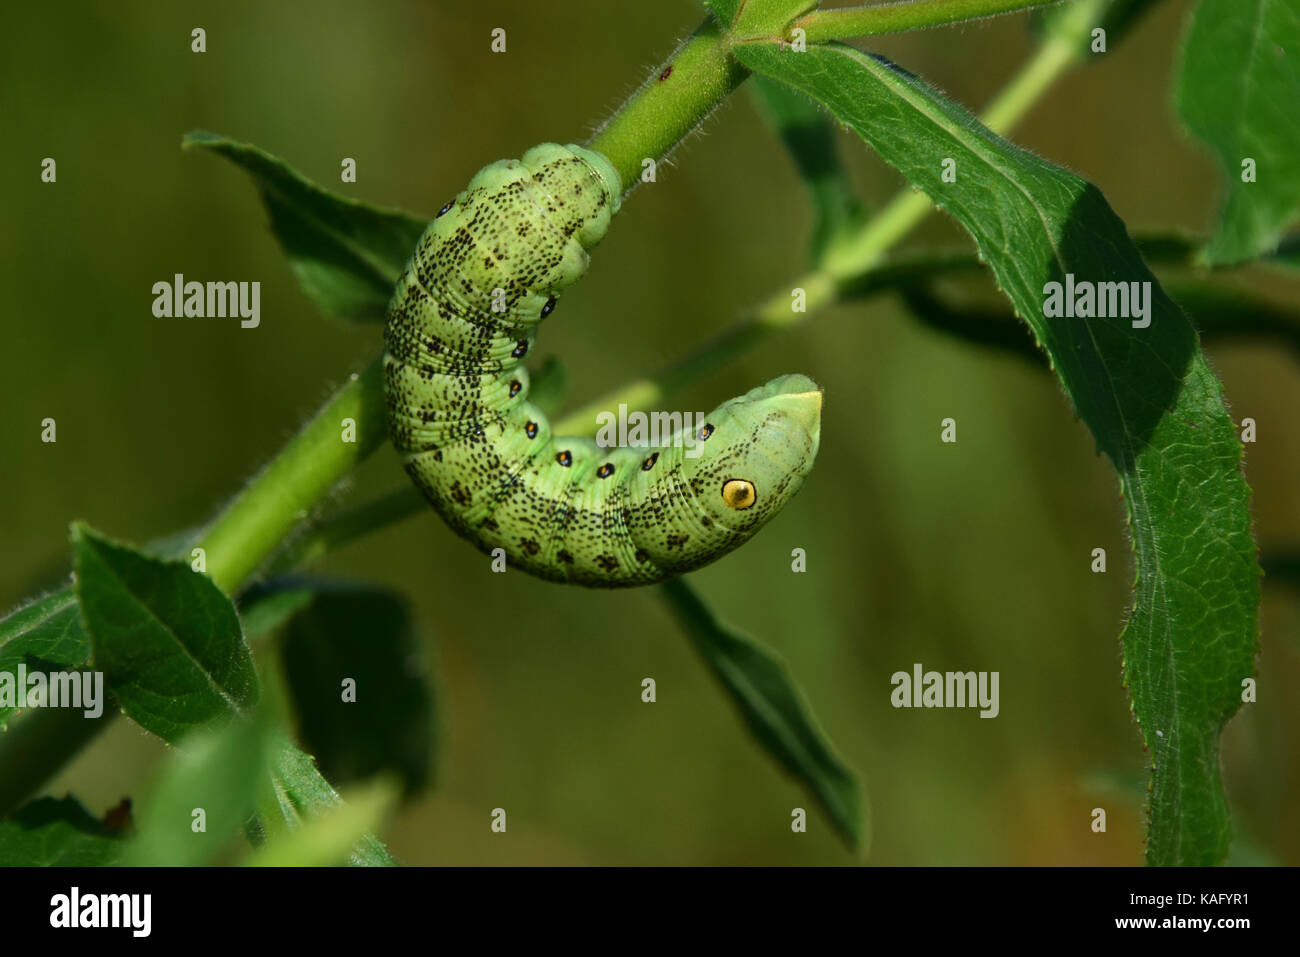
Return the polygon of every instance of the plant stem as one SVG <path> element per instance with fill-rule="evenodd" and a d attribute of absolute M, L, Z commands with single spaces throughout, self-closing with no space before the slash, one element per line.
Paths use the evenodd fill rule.
<path fill-rule="evenodd" d="M 731 55 L 721 27 L 710 17 L 666 60 L 595 134 L 587 145 L 610 159 L 622 178 L 624 190 L 628 192 L 639 183 L 645 159 L 660 160 L 703 121 L 748 75 L 748 71 Z"/>
<path fill-rule="evenodd" d="M 205 549 L 208 575 L 225 591 L 233 592 L 256 571 L 273 549 L 307 513 L 356 464 L 379 447 L 387 434 L 382 399 L 382 355 L 335 392 L 322 408 L 232 501 L 196 543 Z M 115 701 L 98 720 L 86 720 L 78 711 L 63 709 L 37 709 L 14 721 L 0 739 L 0 818 L 6 815 L 37 790 L 119 715 Z M 355 441 L 343 441 L 343 419 L 355 421 Z"/>
<path fill-rule="evenodd" d="M 409 483 L 389 492 L 310 524 L 273 557 L 267 568 L 267 574 L 278 574 L 325 554 L 339 546 L 374 531 L 424 511 L 428 507 L 424 497 L 414 484 Z"/>
<path fill-rule="evenodd" d="M 354 374 L 288 444 L 261 471 L 213 523 L 197 544 L 205 549 L 208 575 L 226 592 L 234 591 L 252 575 L 276 546 L 353 467 L 382 445 L 387 435 L 383 395 L 383 357 L 375 357 L 362 373 Z M 344 422 L 351 419 L 351 435 Z"/>
<path fill-rule="evenodd" d="M 792 29 L 803 29 L 809 43 L 893 33 L 1015 12 L 1058 2 L 1060 0 L 898 0 L 894 2 L 868 6 L 815 11 L 792 23 Z"/>

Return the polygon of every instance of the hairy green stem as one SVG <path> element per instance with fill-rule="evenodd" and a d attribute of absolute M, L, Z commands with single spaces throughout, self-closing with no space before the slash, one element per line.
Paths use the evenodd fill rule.
<path fill-rule="evenodd" d="M 587 145 L 610 159 L 622 178 L 624 190 L 629 191 L 639 183 L 646 160 L 657 162 L 694 129 L 748 76 L 748 71 L 731 55 L 722 28 L 710 17 L 666 60 L 595 134 Z"/>
<path fill-rule="evenodd" d="M 409 483 L 389 492 L 311 523 L 272 558 L 267 568 L 268 575 L 281 573 L 325 554 L 339 546 L 381 528 L 422 512 L 427 508 L 427 503 L 419 489 L 413 484 Z"/>
<path fill-rule="evenodd" d="M 207 573 L 219 587 L 228 592 L 235 590 L 251 576 L 271 552 L 330 490 L 357 464 L 382 445 L 387 434 L 383 398 L 383 360 L 379 356 L 332 395 L 325 405 L 234 499 L 197 542 L 206 552 Z"/>
<path fill-rule="evenodd" d="M 382 357 L 376 357 L 364 371 L 354 375 L 328 399 L 324 406 L 227 506 L 195 544 L 205 550 L 207 572 L 221 589 L 233 593 L 257 570 L 271 552 L 350 469 L 380 446 L 386 436 L 382 384 Z M 32 794 L 112 722 L 118 713 L 115 704 L 97 720 L 87 720 L 78 712 L 65 709 L 37 709 L 12 721 L 6 734 L 0 735 L 0 816 L 6 815 Z"/>
<path fill-rule="evenodd" d="M 899 0 L 895 2 L 859 7 L 815 11 L 792 23 L 792 29 L 804 29 L 807 42 L 812 43 L 893 33 L 1015 12 L 1055 3 L 1061 0 Z"/>

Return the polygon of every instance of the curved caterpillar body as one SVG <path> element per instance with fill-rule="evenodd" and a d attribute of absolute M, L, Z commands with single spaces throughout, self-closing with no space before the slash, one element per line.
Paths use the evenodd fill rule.
<path fill-rule="evenodd" d="M 452 528 L 487 552 L 504 548 L 510 566 L 553 580 L 607 588 L 657 582 L 708 563 L 745 541 L 795 494 L 811 467 L 819 442 L 821 393 L 806 376 L 784 376 L 714 409 L 689 449 L 677 441 L 658 448 L 602 449 L 589 439 L 553 436 L 546 416 L 528 401 L 529 377 L 521 362 L 533 344 L 538 323 L 553 311 L 559 292 L 580 278 L 588 266 L 588 250 L 601 239 L 620 203 L 621 180 L 605 156 L 579 147 L 542 144 L 516 160 L 491 163 L 430 223 L 393 295 L 386 327 L 386 393 L 390 433 L 409 474 Z"/>

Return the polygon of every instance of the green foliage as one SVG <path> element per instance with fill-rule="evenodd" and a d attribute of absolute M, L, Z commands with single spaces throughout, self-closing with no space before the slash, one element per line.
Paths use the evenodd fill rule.
<path fill-rule="evenodd" d="M 853 848 L 864 850 L 863 803 L 858 782 L 833 752 L 783 662 L 770 651 L 722 623 L 683 579 L 673 579 L 660 587 L 679 624 L 731 698 L 757 742 L 806 788 L 824 808 L 840 836 Z"/>
<path fill-rule="evenodd" d="M 393 863 L 382 843 L 369 833 L 392 802 L 393 783 L 377 781 L 362 790 L 363 807 L 350 809 L 316 769 L 310 757 L 287 741 L 276 729 L 278 708 L 262 706 L 252 713 L 210 725 L 185 736 L 163 770 L 140 815 L 138 830 L 126 848 L 123 864 L 177 866 L 231 862 L 242 853 L 240 835 L 251 834 L 262 847 L 253 858 L 280 864 L 313 865 L 336 863 L 387 866 Z"/>
<path fill-rule="evenodd" d="M 1246 291 L 1200 281 L 1180 281 L 1176 279 L 1166 283 L 1169 293 L 1192 320 L 1200 332 L 1203 340 L 1213 342 L 1231 339 L 1235 341 L 1268 340 L 1288 348 L 1293 356 L 1300 357 L 1300 310 L 1287 307 Z"/>
<path fill-rule="evenodd" d="M 318 771 L 311 757 L 286 741 L 281 741 L 276 748 L 272 769 L 273 801 L 268 805 L 263 803 L 263 825 L 270 834 L 286 835 L 306 826 L 316 816 L 338 809 L 343 805 L 342 799 Z M 382 843 L 370 834 L 364 834 L 347 855 L 347 862 L 354 866 L 393 866 L 395 862 Z"/>
<path fill-rule="evenodd" d="M 268 153 L 252 145 L 198 130 L 184 137 L 182 147 L 207 149 L 237 164 L 253 178 L 269 213 L 271 224 L 305 293 L 325 312 L 348 320 L 381 320 L 395 284 L 427 222 L 402 211 L 377 208 L 327 192 Z"/>
<path fill-rule="evenodd" d="M 1167 292 L 1193 323 L 1205 343 L 1257 339 L 1277 342 L 1300 358 L 1300 310 L 1289 309 L 1258 296 L 1203 280 L 1181 281 L 1176 278 L 1164 282 Z M 917 319 L 938 330 L 970 343 L 991 347 L 1024 357 L 1048 369 L 1047 358 L 1038 347 L 1032 335 L 1010 307 L 997 308 L 950 301 L 936 292 L 933 284 L 914 282 L 899 288 L 900 296 Z"/>
<path fill-rule="evenodd" d="M 1230 830 L 1218 759 L 1219 732 L 1240 705 L 1241 681 L 1254 673 L 1259 573 L 1250 531 L 1249 492 L 1240 472 L 1241 449 L 1221 397 L 1221 387 L 1204 362 L 1194 330 L 1152 276 L 1114 213 L 1093 185 L 989 133 L 970 115 L 894 65 L 840 45 L 817 47 L 797 55 L 763 43 L 738 47 L 737 56 L 753 70 L 788 83 L 824 104 L 970 232 L 1001 286 L 1046 352 L 1076 410 L 1118 470 L 1130 517 L 1137 570 L 1135 605 L 1123 634 L 1125 675 L 1153 765 L 1147 859 L 1157 864 L 1222 862 L 1227 853 Z M 1046 319 L 1043 304 L 1047 284 L 1069 275 L 1152 283 L 1150 327 L 1134 329 L 1127 319 Z M 954 158 L 958 174 L 952 183 L 941 182 L 942 160 Z"/>
<path fill-rule="evenodd" d="M 0 866 L 98 866 L 116 863 L 125 843 L 115 831 L 94 817 L 72 796 L 59 799 L 45 797 L 34 800 L 0 822 Z"/>
<path fill-rule="evenodd" d="M 1152 764 L 1147 859 L 1155 864 L 1224 862 L 1231 832 L 1219 769 L 1219 731 L 1240 705 L 1240 681 L 1254 672 L 1258 578 L 1239 443 L 1192 327 L 1176 301 L 1207 335 L 1262 333 L 1300 344 L 1294 314 L 1198 278 L 1162 291 L 1141 257 L 1189 263 L 1191 244 L 1176 238 L 1136 246 L 1095 186 L 992 135 L 964 111 L 895 65 L 833 43 L 796 54 L 772 42 L 815 3 L 798 0 L 707 0 L 717 20 L 677 53 L 674 85 L 647 84 L 641 104 L 614 117 L 623 172 L 694 126 L 751 68 L 758 102 L 790 150 L 814 203 L 814 262 L 861 227 L 861 211 L 836 156 L 829 110 L 967 229 L 1012 306 L 1010 311 L 951 306 L 926 283 L 940 273 L 977 267 L 970 253 L 893 262 L 835 290 L 841 299 L 897 284 L 911 310 L 936 328 L 1049 363 L 1075 409 L 1116 467 L 1128 510 L 1137 572 L 1133 610 L 1123 633 L 1124 673 Z M 177 747 L 143 808 L 138 833 L 126 839 L 71 798 L 34 800 L 0 822 L 0 864 L 197 864 L 238 860 L 241 831 L 260 846 L 244 862 L 257 865 L 394 864 L 375 831 L 398 794 L 422 787 L 431 775 L 435 713 L 430 686 L 413 665 L 417 646 L 404 600 L 386 591 L 300 579 L 252 589 L 236 608 L 212 579 L 168 558 L 195 540 L 187 530 L 154 549 L 134 550 L 76 524 L 72 538 L 77 582 L 0 618 L 0 669 L 76 670 L 91 656 L 129 716 Z M 1230 182 L 1222 220 L 1205 253 L 1213 265 L 1266 256 L 1286 269 L 1300 262 L 1294 236 L 1277 243 L 1300 210 L 1300 180 L 1291 174 L 1300 144 L 1300 71 L 1289 54 L 1300 47 L 1298 0 L 1203 1 L 1194 11 L 1181 69 L 1177 104 L 1187 126 L 1217 153 Z M 424 219 L 333 195 L 256 146 L 196 131 L 182 145 L 219 154 L 250 174 L 303 291 L 327 313 L 354 320 L 381 320 L 396 281 L 426 225 Z M 760 645 L 722 624 L 691 587 L 679 579 L 662 587 L 674 616 L 740 712 L 756 742 L 813 794 L 847 844 L 864 844 L 863 800 L 857 780 L 836 756 L 783 663 Z M 1126 320 L 1045 318 L 1043 287 L 1067 275 L 1152 282 L 1152 325 L 1134 329 Z M 300 458 L 280 457 L 265 500 L 248 511 L 262 550 L 217 579 L 233 591 L 338 476 L 322 480 L 298 497 L 281 496 L 276 482 L 317 468 L 310 434 Z M 307 745 L 334 781 L 368 781 L 346 805 L 309 754 L 285 739 L 264 702 L 246 640 L 284 627 L 285 674 Z M 1049 34 L 1080 46 L 1093 24 L 1106 27 L 1113 42 L 1158 0 L 1063 4 L 1037 17 Z M 566 393 L 566 370 L 555 361 L 534 375 L 533 399 L 554 409 Z M 377 436 L 381 417 L 370 384 L 356 387 L 356 417 Z M 339 701 L 343 677 L 358 681 L 357 704 Z M 352 533 L 349 519 L 322 538 L 321 550 Z M 1258 163 L 1258 182 L 1241 182 L 1241 159 Z M 1239 841 L 1231 861 L 1267 859 Z M 362 516 L 409 514 L 398 500 Z M 956 181 L 939 179 L 946 158 L 956 160 Z M 319 552 L 287 549 L 288 567 Z M 336 447 L 336 415 L 319 429 Z M 1279 575 L 1300 563 L 1281 554 Z M 0 730 L 13 713 L 0 708 Z"/>
<path fill-rule="evenodd" d="M 286 646 L 286 669 L 303 723 L 304 736 L 328 775 L 344 781 L 384 768 L 399 771 L 410 790 L 421 784 L 432 738 L 431 707 L 423 698 L 428 688 L 421 682 L 411 682 L 404 697 L 397 696 L 363 726 L 357 723 L 357 706 L 339 701 L 339 674 L 358 678 L 374 664 L 377 670 L 363 684 L 399 681 L 396 650 L 406 641 L 400 636 L 406 625 L 389 630 L 391 655 L 382 654 L 365 628 L 339 626 L 354 615 L 345 606 L 318 612 L 309 585 L 289 583 L 251 596 L 243 614 L 257 635 L 273 629 L 296 614 Z M 721 628 L 701 600 L 692 594 L 690 607 L 701 610 L 705 617 L 686 628 L 754 729 L 757 741 L 810 787 L 828 811 L 839 833 L 855 848 L 861 840 L 859 787 L 822 741 L 789 674 L 758 646 Z M 364 250 L 364 240 L 358 239 L 364 260 L 376 259 L 379 252 Z M 677 582 L 667 587 L 672 595 L 687 586 Z M 275 166 L 298 179 L 281 160 Z M 310 771 L 324 784 L 313 764 Z M 405 720 L 413 722 L 398 734 Z"/>
<path fill-rule="evenodd" d="M 728 26 L 735 20 L 736 12 L 742 4 L 742 0 L 704 0 L 705 7 L 711 10 L 720 24 L 724 27 Z"/>
<path fill-rule="evenodd" d="M 76 524 L 72 534 L 77 582 L 76 589 L 90 637 L 95 668 L 104 672 L 105 682 L 132 719 L 173 744 L 185 733 L 215 720 L 244 712 L 257 701 L 257 678 L 233 603 L 209 578 L 194 571 L 188 563 L 156 559 L 99 536 L 84 525 Z"/>
<path fill-rule="evenodd" d="M 408 795 L 423 788 L 431 777 L 434 749 L 434 702 L 408 607 L 404 599 L 386 590 L 335 582 L 312 580 L 313 600 L 289 620 L 282 646 L 284 672 L 298 713 L 302 740 L 315 755 L 327 779 L 339 784 L 364 780 L 386 771 L 393 775 Z M 343 700 L 343 680 L 354 681 L 355 699 Z"/>
<path fill-rule="evenodd" d="M 706 0 L 706 6 L 712 9 L 721 24 L 730 28 L 732 39 L 783 36 L 786 26 L 801 15 L 818 7 L 818 0 Z"/>
<path fill-rule="evenodd" d="M 814 212 L 814 226 L 810 252 L 813 262 L 819 262 L 829 244 L 859 224 L 862 219 L 862 209 L 835 148 L 835 129 L 829 115 L 808 98 L 777 82 L 757 75 L 749 86 L 762 112 L 781 137 L 809 192 Z"/>
<path fill-rule="evenodd" d="M 16 674 L 19 666 L 25 664 L 29 669 L 54 672 L 80 668 L 89 656 L 89 640 L 84 628 L 74 592 L 70 586 L 21 606 L 0 620 L 0 673 Z M 16 709 L 0 706 L 0 731 L 4 730 L 10 717 Z"/>
<path fill-rule="evenodd" d="M 378 843 L 367 833 L 379 826 L 395 802 L 399 788 L 390 780 L 381 778 L 350 794 L 348 801 L 324 808 L 300 827 L 286 832 L 280 839 L 265 844 L 242 862 L 248 866 L 273 867 L 296 866 L 329 866 L 347 862 L 360 863 L 391 864 L 391 860 L 359 861 L 355 856 Z"/>
<path fill-rule="evenodd" d="M 138 829 L 122 862 L 129 865 L 185 866 L 221 862 L 234 852 L 236 840 L 253 816 L 259 791 L 268 772 L 273 743 L 271 723 L 263 713 L 255 720 L 243 718 L 196 730 L 184 738 L 143 807 L 138 822 Z"/>
<path fill-rule="evenodd" d="M 1300 176 L 1296 176 L 1296 158 L 1300 153 L 1300 64 L 1295 56 L 1300 47 L 1300 2 L 1296 0 L 1222 0 L 1197 4 L 1185 45 L 1177 98 L 1179 111 L 1189 130 L 1212 148 L 1221 162 L 1228 183 L 1227 196 L 1218 231 L 1204 252 L 1211 263 L 1231 263 L 1253 258 L 1274 249 L 1284 229 L 1300 215 Z M 1254 160 L 1254 182 L 1243 181 L 1243 161 Z"/>

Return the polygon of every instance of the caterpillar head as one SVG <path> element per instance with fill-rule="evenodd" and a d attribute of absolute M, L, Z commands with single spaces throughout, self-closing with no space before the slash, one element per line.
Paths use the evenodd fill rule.
<path fill-rule="evenodd" d="M 813 465 L 819 445 L 822 393 L 814 382 L 804 375 L 785 375 L 725 403 L 706 418 L 706 423 L 695 437 L 697 456 L 684 458 L 683 469 L 708 517 L 725 529 L 750 534 L 783 508 L 799 489 Z"/>

